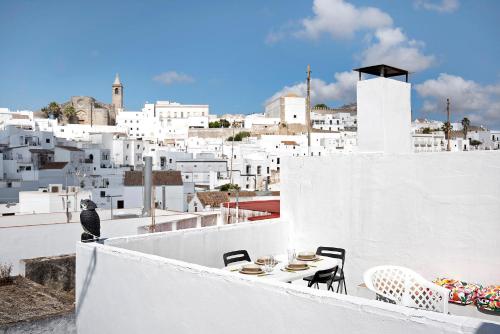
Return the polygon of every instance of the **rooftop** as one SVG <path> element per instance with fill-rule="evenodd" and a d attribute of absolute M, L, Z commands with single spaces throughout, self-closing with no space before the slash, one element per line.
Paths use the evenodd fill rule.
<path fill-rule="evenodd" d="M 409 72 L 406 70 L 401 69 L 391 66 L 383 64 L 379 64 L 381 65 L 377 65 L 365 67 L 354 69 L 352 70 L 359 72 L 360 76 L 360 80 L 361 78 L 361 73 L 363 73 L 389 78 L 387 77 L 392 77 L 405 75 L 406 77 L 406 81 L 408 81 L 408 76 Z"/>
<path fill-rule="evenodd" d="M 58 169 L 62 169 L 69 163 L 67 162 L 46 162 L 38 168 L 41 170 L 49 170 L 54 169 L 54 170 Z"/>

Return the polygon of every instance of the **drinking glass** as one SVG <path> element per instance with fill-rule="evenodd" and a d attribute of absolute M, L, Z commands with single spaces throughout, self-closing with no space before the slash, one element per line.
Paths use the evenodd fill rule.
<path fill-rule="evenodd" d="M 272 272 L 274 269 L 275 264 L 275 260 L 273 256 L 271 255 L 269 256 L 267 256 L 264 261 L 264 271 L 266 271 L 268 273 Z"/>

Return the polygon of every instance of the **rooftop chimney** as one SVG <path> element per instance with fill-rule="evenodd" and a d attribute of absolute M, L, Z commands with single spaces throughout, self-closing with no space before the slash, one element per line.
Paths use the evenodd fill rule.
<path fill-rule="evenodd" d="M 385 65 L 379 65 L 355 69 L 360 74 L 357 86 L 357 100 L 358 146 L 360 152 L 407 153 L 412 152 L 411 133 L 411 86 L 408 82 L 408 71 Z M 372 79 L 362 80 L 362 73 L 378 76 Z M 404 75 L 406 80 L 400 81 L 388 78 Z"/>

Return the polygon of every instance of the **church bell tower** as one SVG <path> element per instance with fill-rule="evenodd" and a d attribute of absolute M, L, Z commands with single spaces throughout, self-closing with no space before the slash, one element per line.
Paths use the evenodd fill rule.
<path fill-rule="evenodd" d="M 114 82 L 112 86 L 112 104 L 115 111 L 116 112 L 117 112 L 122 109 L 123 109 L 123 86 L 120 81 L 119 74 L 116 74 L 116 76 Z"/>

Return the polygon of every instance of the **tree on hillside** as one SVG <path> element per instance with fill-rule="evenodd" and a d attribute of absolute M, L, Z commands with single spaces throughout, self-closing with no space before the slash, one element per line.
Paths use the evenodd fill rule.
<path fill-rule="evenodd" d="M 64 115 L 70 124 L 78 123 L 77 111 L 76 110 L 72 105 L 68 105 L 64 108 L 63 113 Z"/>
<path fill-rule="evenodd" d="M 230 126 L 230 122 L 225 119 L 220 119 L 220 121 L 219 122 L 221 127 L 224 128 L 229 128 Z"/>
<path fill-rule="evenodd" d="M 470 120 L 466 117 L 464 117 L 461 122 L 461 123 L 463 127 L 462 132 L 463 130 L 464 139 L 467 139 L 467 134 L 470 127 Z"/>
<path fill-rule="evenodd" d="M 223 185 L 218 189 L 221 191 L 238 190 L 241 188 L 236 184 L 235 184 L 228 183 Z"/>
<path fill-rule="evenodd" d="M 481 141 L 473 139 L 473 140 L 470 141 L 470 145 L 475 147 L 477 149 L 479 145 L 483 144 L 482 143 Z"/>
<path fill-rule="evenodd" d="M 60 105 L 56 102 L 50 102 L 48 106 L 41 108 L 41 112 L 43 113 L 45 117 L 50 118 L 59 119 L 62 115 L 62 113 Z"/>
<path fill-rule="evenodd" d="M 314 108 L 323 109 L 328 109 L 328 106 L 326 104 L 322 103 L 318 104 L 317 103 L 314 107 Z"/>
<path fill-rule="evenodd" d="M 250 132 L 244 131 L 240 131 L 242 132 L 238 132 L 234 137 L 232 136 L 228 137 L 227 140 L 228 141 L 242 141 L 243 138 L 249 137 L 251 136 Z"/>
<path fill-rule="evenodd" d="M 453 127 L 449 122 L 445 122 L 442 127 L 441 130 L 444 131 L 445 135 L 445 139 L 448 139 L 449 132 L 451 132 L 453 128 Z"/>
<path fill-rule="evenodd" d="M 209 128 L 220 128 L 221 126 L 220 122 L 218 121 L 212 121 L 214 122 L 209 122 Z"/>

